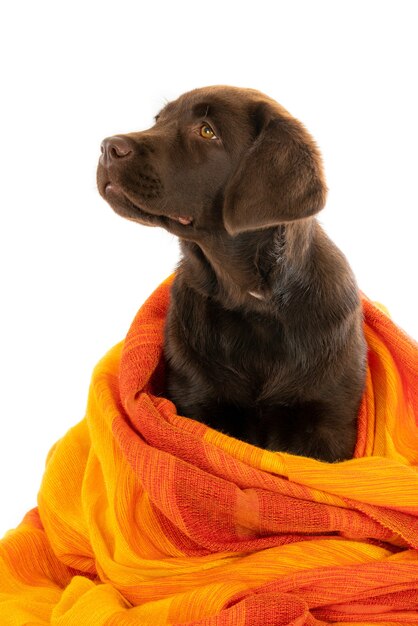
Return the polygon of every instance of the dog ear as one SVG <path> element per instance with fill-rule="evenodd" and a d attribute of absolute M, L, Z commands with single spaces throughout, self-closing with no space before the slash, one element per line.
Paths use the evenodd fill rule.
<path fill-rule="evenodd" d="M 228 182 L 225 192 L 223 213 L 224 225 L 229 234 L 233 235 L 246 231 L 270 227 L 282 223 L 312 216 L 324 208 L 327 191 L 323 174 L 321 157 L 319 151 L 310 135 L 299 121 L 291 117 L 285 110 L 270 104 L 262 103 L 252 117 L 258 121 L 258 134 Z"/>

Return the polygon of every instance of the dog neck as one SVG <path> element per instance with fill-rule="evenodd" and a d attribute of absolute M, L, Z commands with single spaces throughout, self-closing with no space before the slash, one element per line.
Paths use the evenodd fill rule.
<path fill-rule="evenodd" d="M 310 248 L 317 223 L 314 217 L 261 230 L 243 233 L 233 237 L 224 232 L 212 234 L 196 242 L 180 240 L 183 256 L 180 267 L 187 283 L 201 293 L 219 300 L 226 308 L 238 308 L 244 304 L 258 310 L 268 307 L 271 300 L 272 293 L 278 284 L 286 282 L 287 276 L 304 275 L 304 265 L 308 262 Z"/>

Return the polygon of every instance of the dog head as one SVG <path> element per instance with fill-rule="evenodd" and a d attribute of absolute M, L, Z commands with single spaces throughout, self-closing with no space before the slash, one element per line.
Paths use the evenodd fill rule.
<path fill-rule="evenodd" d="M 326 189 L 319 151 L 306 129 L 279 104 L 256 90 L 217 86 L 194 90 L 167 104 L 155 118 L 155 125 L 149 130 L 111 137 L 104 140 L 97 173 L 98 190 L 116 212 L 132 220 L 148 225 L 158 225 L 183 238 L 197 241 L 208 232 L 221 232 L 230 236 L 312 216 L 325 205 Z"/>

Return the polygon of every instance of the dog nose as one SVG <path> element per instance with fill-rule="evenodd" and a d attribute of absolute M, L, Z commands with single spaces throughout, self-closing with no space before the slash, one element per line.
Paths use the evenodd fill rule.
<path fill-rule="evenodd" d="M 125 138 L 118 136 L 115 136 L 104 139 L 101 145 L 101 150 L 102 154 L 100 158 L 104 165 L 108 165 L 114 161 L 128 157 L 133 151 L 131 146 Z"/>

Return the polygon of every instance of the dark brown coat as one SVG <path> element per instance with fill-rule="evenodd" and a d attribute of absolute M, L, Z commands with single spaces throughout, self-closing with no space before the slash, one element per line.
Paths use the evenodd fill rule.
<path fill-rule="evenodd" d="M 119 214 L 143 224 L 161 226 L 180 237 L 182 256 L 173 289 L 165 336 L 166 392 L 176 405 L 178 412 L 257 446 L 333 461 L 352 457 L 356 438 L 356 419 L 364 385 L 366 350 L 362 329 L 362 314 L 357 285 L 345 257 L 324 233 L 314 216 L 325 204 L 326 190 L 319 151 L 305 128 L 277 103 L 258 91 L 220 86 L 194 90 L 169 103 L 156 118 L 156 124 L 147 131 L 106 138 L 98 168 L 98 186 L 101 194 Z"/>

